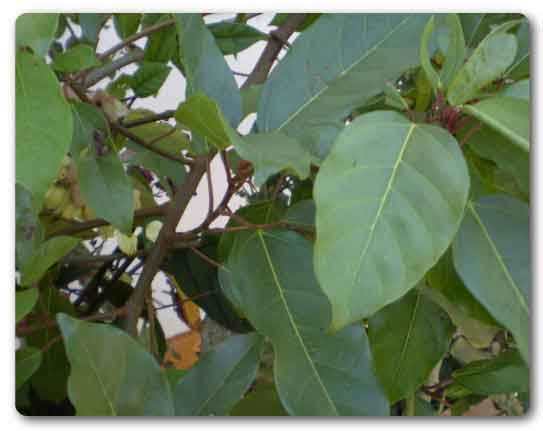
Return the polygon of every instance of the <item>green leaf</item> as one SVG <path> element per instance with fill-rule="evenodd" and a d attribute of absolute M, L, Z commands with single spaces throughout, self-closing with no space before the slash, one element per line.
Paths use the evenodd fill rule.
<path fill-rule="evenodd" d="M 454 372 L 452 376 L 455 382 L 468 389 L 473 393 L 481 395 L 488 395 L 529 391 L 529 370 L 526 366 L 521 357 L 517 351 L 506 351 L 495 358 L 471 362 L 466 366 Z"/>
<path fill-rule="evenodd" d="M 204 310 L 206 314 L 216 322 L 234 332 L 243 333 L 253 330 L 251 325 L 239 316 L 230 302 L 221 290 L 219 284 L 217 267 L 206 261 L 190 250 L 179 249 L 172 252 L 167 258 L 162 267 L 165 271 L 173 276 L 187 297 L 194 298 L 194 302 Z M 212 260 L 218 261 L 217 239 L 211 237 L 206 240 L 206 244 L 198 249 Z"/>
<path fill-rule="evenodd" d="M 40 280 L 50 267 L 71 251 L 80 241 L 81 239 L 67 236 L 56 236 L 40 244 L 33 253 L 21 270 L 21 285 L 27 286 Z"/>
<path fill-rule="evenodd" d="M 485 99 L 475 104 L 465 105 L 463 111 L 476 118 L 509 139 L 523 150 L 528 152 L 530 148 L 530 107 L 529 102 L 518 98 L 506 97 L 497 96 Z"/>
<path fill-rule="evenodd" d="M 251 161 L 254 167 L 255 172 L 254 179 L 255 184 L 258 188 L 265 182 L 268 177 L 284 169 L 292 170 L 300 179 L 304 179 L 308 177 L 310 173 L 310 165 L 314 158 L 308 150 L 297 140 L 279 132 L 273 132 L 269 133 L 261 133 L 244 136 L 242 142 L 235 144 L 236 149 L 242 158 Z"/>
<path fill-rule="evenodd" d="M 81 27 L 82 31 L 82 40 L 89 42 L 94 46 L 96 46 L 98 41 L 98 37 L 101 30 L 105 22 L 108 18 L 110 14 L 100 13 L 79 13 L 79 23 Z"/>
<path fill-rule="evenodd" d="M 33 203 L 32 196 L 28 190 L 18 183 L 16 183 L 15 188 L 15 237 L 16 241 L 15 245 L 16 267 L 20 269 L 32 254 L 34 249 L 43 239 L 44 234 L 39 219 L 38 214 L 39 210 L 34 207 Z"/>
<path fill-rule="evenodd" d="M 475 153 L 479 156 L 492 161 L 499 167 L 511 175 L 519 189 L 527 196 L 530 192 L 530 153 L 512 142 L 501 134 L 487 127 L 483 127 L 473 133 L 466 144 Z"/>
<path fill-rule="evenodd" d="M 231 126 L 237 127 L 242 117 L 241 105 L 241 96 L 236 82 L 232 73 L 215 41 L 213 35 L 205 25 L 200 14 L 175 14 L 179 45 L 179 54 L 187 83 L 187 98 L 199 92 L 203 93 L 216 101 L 228 122 Z"/>
<path fill-rule="evenodd" d="M 505 22 L 515 18 L 514 14 L 502 13 L 463 13 L 459 15 L 461 21 L 466 42 L 468 47 L 476 47 L 492 30 Z"/>
<path fill-rule="evenodd" d="M 204 355 L 187 373 L 177 385 L 174 390 L 175 414 L 179 416 L 213 415 L 218 416 L 226 415 L 230 410 L 242 397 L 256 377 L 263 340 L 258 334 L 231 336 L 213 350 Z"/>
<path fill-rule="evenodd" d="M 263 86 L 262 84 L 253 84 L 240 90 L 242 101 L 242 106 L 243 118 L 250 114 L 257 112 L 258 108 L 258 104 L 262 90 Z"/>
<path fill-rule="evenodd" d="M 288 414 L 283 407 L 276 390 L 275 386 L 271 384 L 258 386 L 242 399 L 230 412 L 230 416 L 287 416 Z"/>
<path fill-rule="evenodd" d="M 288 222 L 304 226 L 315 226 L 315 217 L 316 211 L 315 202 L 311 199 L 306 199 L 297 202 L 288 208 L 285 214 L 284 220 Z"/>
<path fill-rule="evenodd" d="M 42 351 L 33 347 L 26 347 L 16 351 L 16 391 L 39 369 L 42 359 Z"/>
<path fill-rule="evenodd" d="M 385 98 L 384 102 L 386 105 L 402 111 L 406 111 L 410 108 L 409 104 L 405 98 L 401 94 L 400 90 L 391 83 L 387 82 L 384 88 L 384 94 Z"/>
<path fill-rule="evenodd" d="M 332 328 L 338 329 L 372 314 L 402 296 L 417 283 L 447 249 L 460 224 L 468 194 L 469 178 L 464 158 L 455 139 L 444 130 L 435 126 L 411 123 L 399 113 L 379 111 L 360 116 L 341 133 L 317 175 L 314 192 L 317 211 L 316 220 L 315 270 L 321 286 L 332 302 Z M 357 297 L 363 297 L 364 301 L 352 301 Z"/>
<path fill-rule="evenodd" d="M 70 48 L 66 51 L 56 56 L 52 65 L 55 70 L 62 72 L 76 72 L 96 66 L 100 65 L 100 62 L 96 58 L 94 50 L 91 46 L 79 44 Z"/>
<path fill-rule="evenodd" d="M 151 34 L 145 46 L 144 59 L 145 61 L 166 63 L 173 58 L 178 48 L 177 41 L 177 32 L 175 26 L 171 25 Z M 171 14 L 144 14 L 144 17 L 142 21 L 142 28 L 145 29 L 147 27 L 172 18 Z"/>
<path fill-rule="evenodd" d="M 296 30 L 301 32 L 305 30 L 319 18 L 323 14 L 319 13 L 307 13 L 305 19 L 299 26 Z M 276 13 L 273 19 L 269 24 L 275 26 L 280 26 L 285 23 L 288 18 L 290 17 L 291 13 Z"/>
<path fill-rule="evenodd" d="M 39 296 L 39 292 L 37 288 L 33 288 L 20 291 L 16 291 L 16 312 L 15 310 L 16 323 L 20 322 L 27 314 L 31 312 L 35 305 Z"/>
<path fill-rule="evenodd" d="M 224 55 L 236 54 L 261 40 L 267 40 L 267 34 L 247 24 L 241 23 L 223 21 L 221 22 L 214 23 L 207 26 L 214 36 L 218 46 Z"/>
<path fill-rule="evenodd" d="M 463 64 L 465 56 L 465 42 L 461 23 L 457 14 L 448 14 L 444 16 L 439 15 L 431 17 L 426 26 L 422 37 L 420 55 L 421 65 L 433 87 L 435 90 L 442 91 L 447 88 L 449 84 Z M 432 34 L 440 30 L 446 30 L 447 51 L 443 53 L 446 59 L 440 72 L 436 71 L 431 62 L 431 55 L 428 48 Z"/>
<path fill-rule="evenodd" d="M 89 104 L 78 103 L 73 105 L 74 131 L 71 150 L 77 168 L 81 194 L 86 204 L 96 213 L 97 217 L 105 219 L 120 230 L 128 234 L 132 232 L 133 212 L 133 198 L 132 185 L 117 154 L 112 149 L 112 144 L 106 120 L 101 111 Z M 96 137 L 97 133 L 104 137 L 104 143 L 99 144 L 106 147 L 104 155 L 97 147 Z"/>
<path fill-rule="evenodd" d="M 238 304 L 257 331 L 271 340 L 275 351 L 274 374 L 277 391 L 286 410 L 292 415 L 388 415 L 388 405 L 373 374 L 371 356 L 365 332 L 360 324 L 353 325 L 333 335 L 325 334 L 330 318 L 330 305 L 314 277 L 312 261 L 312 244 L 294 232 L 277 230 L 267 232 L 258 230 L 252 232 L 239 232 L 236 236 L 226 264 L 219 274 L 222 287 L 234 303 Z"/>
<path fill-rule="evenodd" d="M 252 162 L 255 169 L 255 184 L 260 187 L 269 176 L 285 168 L 292 168 L 301 179 L 306 178 L 310 172 L 310 165 L 313 158 L 309 152 L 296 140 L 280 133 L 276 132 L 264 134 L 253 134 L 242 137 L 228 124 L 216 102 L 202 94 L 198 93 L 192 96 L 180 105 L 175 115 L 176 120 L 206 139 L 210 143 L 220 150 L 233 145 L 241 157 Z"/>
<path fill-rule="evenodd" d="M 114 14 L 114 25 L 118 35 L 122 39 L 126 39 L 137 31 L 143 14 L 137 13 L 124 13 L 120 14 Z"/>
<path fill-rule="evenodd" d="M 67 393 L 67 384 L 70 368 L 60 334 L 59 328 L 46 326 L 24 337 L 29 346 L 35 347 L 43 351 L 42 361 L 40 367 L 32 376 L 31 383 L 33 389 L 40 399 L 53 401 L 57 403 L 65 400 Z M 44 318 L 52 321 L 58 312 L 74 314 L 74 308 L 67 296 L 57 290 L 53 283 L 52 277 L 46 277 L 41 284 L 40 296 L 35 308 L 35 312 L 28 316 L 28 325 L 42 327 Z"/>
<path fill-rule="evenodd" d="M 164 371 L 169 382 L 169 384 L 172 392 L 172 394 L 175 387 L 180 381 L 187 373 L 188 371 L 183 369 L 171 368 L 165 368 Z"/>
<path fill-rule="evenodd" d="M 524 19 L 517 30 L 516 35 L 518 43 L 518 48 L 515 60 L 506 73 L 509 78 L 516 80 L 530 76 L 530 27 L 528 19 Z"/>
<path fill-rule="evenodd" d="M 160 416 L 173 414 L 173 402 L 167 378 L 154 358 L 136 341 L 126 333 L 112 325 L 91 323 L 78 320 L 59 313 L 57 320 L 62 332 L 71 369 L 68 385 L 69 397 L 79 416 L 132 416 L 145 415 Z"/>
<path fill-rule="evenodd" d="M 529 103 L 530 99 L 530 79 L 526 79 L 517 82 L 506 87 L 499 93 L 501 96 L 514 98 L 517 99 L 524 100 Z"/>
<path fill-rule="evenodd" d="M 211 144 L 220 150 L 236 144 L 234 141 L 241 139 L 228 123 L 223 115 L 219 106 L 216 102 L 202 93 L 196 93 L 180 104 L 175 114 L 176 120 L 180 123 L 207 140 Z"/>
<path fill-rule="evenodd" d="M 27 52 L 19 51 L 16 55 L 16 88 L 15 92 L 16 106 L 16 181 L 20 183 L 31 192 L 35 200 L 36 207 L 40 207 L 46 190 L 56 177 L 62 161 L 69 148 L 73 128 L 69 105 L 62 96 L 58 82 L 53 72 L 41 59 Z"/>
<path fill-rule="evenodd" d="M 529 345 L 530 323 L 528 300 L 531 283 L 530 254 L 529 216 L 529 206 L 505 195 L 486 196 L 475 202 L 469 202 L 462 224 L 453 244 L 453 256 L 456 269 L 466 286 L 477 300 L 484 306 L 495 319 L 511 331 L 525 362 L 529 357 Z"/>
<path fill-rule="evenodd" d="M 171 68 L 166 64 L 154 62 L 142 62 L 134 75 L 133 74 L 130 80 L 130 84 L 136 96 L 144 98 L 143 97 L 155 96 L 159 91 L 166 80 L 171 70 Z"/>
<path fill-rule="evenodd" d="M 456 75 L 450 85 L 447 92 L 447 98 L 450 104 L 456 106 L 461 105 L 470 100 L 478 97 L 480 90 L 496 79 L 501 77 L 514 60 L 517 50 L 517 42 L 514 35 L 507 33 L 519 21 L 512 21 L 501 25 L 491 31 L 477 47 Z"/>
<path fill-rule="evenodd" d="M 420 291 L 414 289 L 406 294 L 403 298 L 385 307 L 368 320 L 368 333 L 377 375 L 386 393 L 391 404 L 407 397 L 415 392 L 426 380 L 432 370 L 448 349 L 454 328 L 446 313 L 438 306 L 424 297 Z"/>
<path fill-rule="evenodd" d="M 326 156 L 336 136 L 344 127 L 344 120 L 354 109 L 361 106 L 383 91 L 386 82 L 395 80 L 406 70 L 419 64 L 418 53 L 420 38 L 428 16 L 419 14 L 412 15 L 394 14 L 325 14 L 297 38 L 286 56 L 272 72 L 263 89 L 259 105 L 257 124 L 258 130 L 262 132 L 278 130 L 301 141 L 303 145 L 319 158 Z"/>
<path fill-rule="evenodd" d="M 16 21 L 16 47 L 30 47 L 37 56 L 42 57 L 46 56 L 56 31 L 59 17 L 59 13 L 26 13 L 19 16 Z"/>
<path fill-rule="evenodd" d="M 450 248 L 427 274 L 426 279 L 428 287 L 422 290 L 425 295 L 445 310 L 458 330 L 475 348 L 487 348 L 496 334 L 500 329 L 495 321 L 486 310 L 473 296 L 466 288 L 455 270 L 452 258 L 452 251 Z"/>

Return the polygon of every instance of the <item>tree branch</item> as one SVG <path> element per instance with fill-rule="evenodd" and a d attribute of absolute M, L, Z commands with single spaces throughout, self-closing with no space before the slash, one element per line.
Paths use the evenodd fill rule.
<path fill-rule="evenodd" d="M 118 70 L 132 63 L 143 60 L 144 56 L 144 51 L 138 48 L 131 50 L 131 51 L 122 57 L 99 68 L 91 70 L 86 76 L 83 81 L 83 87 L 88 88 L 92 86 L 108 76 L 114 73 Z"/>
<path fill-rule="evenodd" d="M 161 113 L 156 114 L 147 116 L 142 118 L 129 121 L 125 121 L 121 120 L 120 125 L 126 128 L 130 128 L 162 120 L 166 120 L 174 116 L 176 111 L 174 110 L 168 110 Z"/>
<path fill-rule="evenodd" d="M 148 150 L 160 155 L 168 159 L 179 162 L 186 165 L 190 165 L 193 163 L 192 159 L 189 159 L 181 155 L 176 155 L 163 150 L 161 148 L 154 146 L 138 136 L 133 133 L 128 129 L 116 123 L 111 122 L 110 125 L 112 129 L 118 132 L 132 141 Z"/>
<path fill-rule="evenodd" d="M 181 183 L 168 211 L 162 228 L 144 266 L 140 277 L 135 287 L 134 291 L 127 304 L 127 315 L 123 325 L 126 331 L 132 335 L 137 337 L 137 323 L 143 309 L 147 289 L 149 289 L 162 261 L 170 247 L 178 222 L 185 211 L 191 199 L 195 193 L 199 183 L 206 171 L 207 162 L 207 158 L 197 158 L 192 165 L 189 173 L 185 180 Z"/>
<path fill-rule="evenodd" d="M 280 52 L 284 44 L 288 39 L 303 22 L 306 18 L 306 14 L 291 14 L 284 24 L 270 33 L 270 38 L 266 46 L 254 68 L 247 79 L 242 86 L 242 89 L 254 84 L 259 84 L 265 81 L 273 64 Z"/>
<path fill-rule="evenodd" d="M 169 26 L 175 24 L 175 19 L 172 18 L 158 23 L 148 27 L 138 33 L 136 33 L 129 37 L 102 53 L 97 56 L 100 61 L 108 57 L 127 46 L 136 41 L 151 34 Z"/>
<path fill-rule="evenodd" d="M 111 224 L 109 222 L 103 219 L 95 219 L 82 222 L 75 222 L 69 226 L 50 233 L 47 235 L 46 240 L 54 236 L 69 235 L 67 236 L 73 235 L 95 228 Z M 163 216 L 167 211 L 170 203 L 166 203 L 161 205 L 141 209 L 134 212 L 134 218 L 144 218 L 154 216 Z"/>

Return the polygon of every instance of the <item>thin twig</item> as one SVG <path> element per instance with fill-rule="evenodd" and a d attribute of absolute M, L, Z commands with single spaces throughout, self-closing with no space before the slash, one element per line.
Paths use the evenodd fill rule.
<path fill-rule="evenodd" d="M 211 265 L 216 267 L 220 269 L 221 267 L 222 269 L 223 265 L 206 255 L 195 247 L 192 247 L 189 249 L 202 259 Z"/>
<path fill-rule="evenodd" d="M 126 128 L 130 128 L 150 123 L 157 121 L 166 120 L 173 117 L 176 111 L 174 110 L 168 110 L 161 113 L 151 115 L 141 118 L 128 121 L 121 120 L 120 125 Z"/>
<path fill-rule="evenodd" d="M 74 235 L 95 228 L 108 225 L 111 223 L 103 219 L 93 219 L 83 222 L 74 222 L 69 226 L 59 229 L 48 234 L 47 239 L 54 236 L 69 235 L 67 236 Z M 137 210 L 134 213 L 134 218 L 159 217 L 165 215 L 168 209 L 169 203 L 165 203 L 154 207 L 149 207 Z"/>
<path fill-rule="evenodd" d="M 211 173 L 211 161 L 212 160 L 208 159 L 206 165 L 206 175 L 208 191 L 208 213 L 207 217 L 208 219 L 212 216 L 214 209 L 214 202 L 213 187 Z"/>
<path fill-rule="evenodd" d="M 175 24 L 175 19 L 171 18 L 150 26 L 139 32 L 134 34 L 102 53 L 97 56 L 98 60 L 102 60 L 108 57 L 127 46 L 138 40 L 162 29 L 170 26 Z"/>
<path fill-rule="evenodd" d="M 191 165 L 194 161 L 185 157 L 181 155 L 173 154 L 158 147 L 152 145 L 148 142 L 136 135 L 128 129 L 124 127 L 117 123 L 110 123 L 111 128 L 129 139 L 135 143 L 147 149 L 168 159 L 179 162 L 186 165 Z"/>
<path fill-rule="evenodd" d="M 144 56 L 144 51 L 138 48 L 134 48 L 124 56 L 99 68 L 93 69 L 88 73 L 83 81 L 83 87 L 88 88 L 94 85 L 103 79 L 111 75 L 129 64 L 143 60 Z"/>

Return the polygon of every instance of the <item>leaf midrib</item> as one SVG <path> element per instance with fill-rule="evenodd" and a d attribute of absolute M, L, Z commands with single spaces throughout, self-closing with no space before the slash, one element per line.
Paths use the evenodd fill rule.
<path fill-rule="evenodd" d="M 368 237 L 359 257 L 358 262 L 359 262 L 357 270 L 355 272 L 351 285 L 355 286 L 360 273 L 361 269 L 374 235 L 375 229 L 380 218 L 384 207 L 392 190 L 392 185 L 396 177 L 399 166 L 403 159 L 403 157 L 411 136 L 417 125 L 412 122 L 403 142 L 394 165 L 388 182 L 382 197 L 378 208 L 369 230 Z"/>
<path fill-rule="evenodd" d="M 296 336 L 310 366 L 330 405 L 334 411 L 335 415 L 339 415 L 335 405 L 328 392 L 311 358 L 295 322 L 283 292 L 283 289 L 279 280 L 273 263 L 261 231 L 257 230 L 256 232 L 258 236 L 262 246 L 266 259 L 271 271 L 275 286 L 276 286 L 291 326 Z"/>

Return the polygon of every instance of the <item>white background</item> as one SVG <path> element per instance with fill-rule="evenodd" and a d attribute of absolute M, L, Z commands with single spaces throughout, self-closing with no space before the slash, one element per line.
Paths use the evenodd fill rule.
<path fill-rule="evenodd" d="M 425 0 L 412 0 L 408 2 L 385 0 L 374 2 L 339 0 L 277 0 L 266 2 L 254 0 L 242 0 L 193 2 L 165 0 L 142 1 L 138 0 L 93 1 L 67 0 L 40 1 L 20 0 L 15 4 L 5 4 L 0 18 L 2 34 L 0 40 L 4 64 L 1 70 L 4 84 L 2 122 L 4 134 L 4 154 L 0 157 L 2 182 L 1 238 L 2 285 L 1 334 L 6 343 L 1 356 L 3 374 L 0 407 L 5 425 L 10 429 L 74 427 L 126 430 L 136 427 L 154 426 L 163 428 L 196 427 L 203 430 L 217 427 L 235 429 L 246 427 L 314 428 L 343 427 L 354 429 L 367 429 L 377 425 L 381 429 L 436 427 L 461 427 L 465 429 L 501 429 L 520 426 L 530 429 L 541 428 L 541 411 L 539 391 L 541 380 L 539 346 L 538 340 L 543 332 L 538 314 L 541 309 L 541 296 L 538 292 L 540 263 L 539 258 L 540 230 L 537 223 L 541 198 L 538 167 L 542 166 L 539 145 L 539 126 L 535 120 L 539 118 L 541 56 L 539 52 L 541 45 L 543 17 L 542 1 L 462 0 L 447 3 Z M 507 418 L 440 418 L 432 420 L 423 418 L 357 419 L 308 419 L 294 418 L 278 420 L 260 419 L 175 419 L 157 420 L 140 418 L 119 420 L 97 419 L 76 420 L 72 419 L 31 419 L 21 417 L 14 408 L 14 297 L 13 293 L 15 236 L 14 231 L 14 172 L 15 164 L 14 137 L 15 113 L 14 82 L 14 38 L 16 17 L 23 12 L 48 12 L 80 12 L 314 12 L 520 12 L 527 15 L 532 25 L 532 90 L 533 94 L 532 167 L 532 207 L 533 297 L 533 358 L 531 410 L 526 418 L 519 419 Z M 250 52 L 243 55 L 239 71 L 253 62 L 255 54 Z M 176 103 L 169 105 L 170 98 L 160 98 L 158 108 L 176 108 Z"/>

